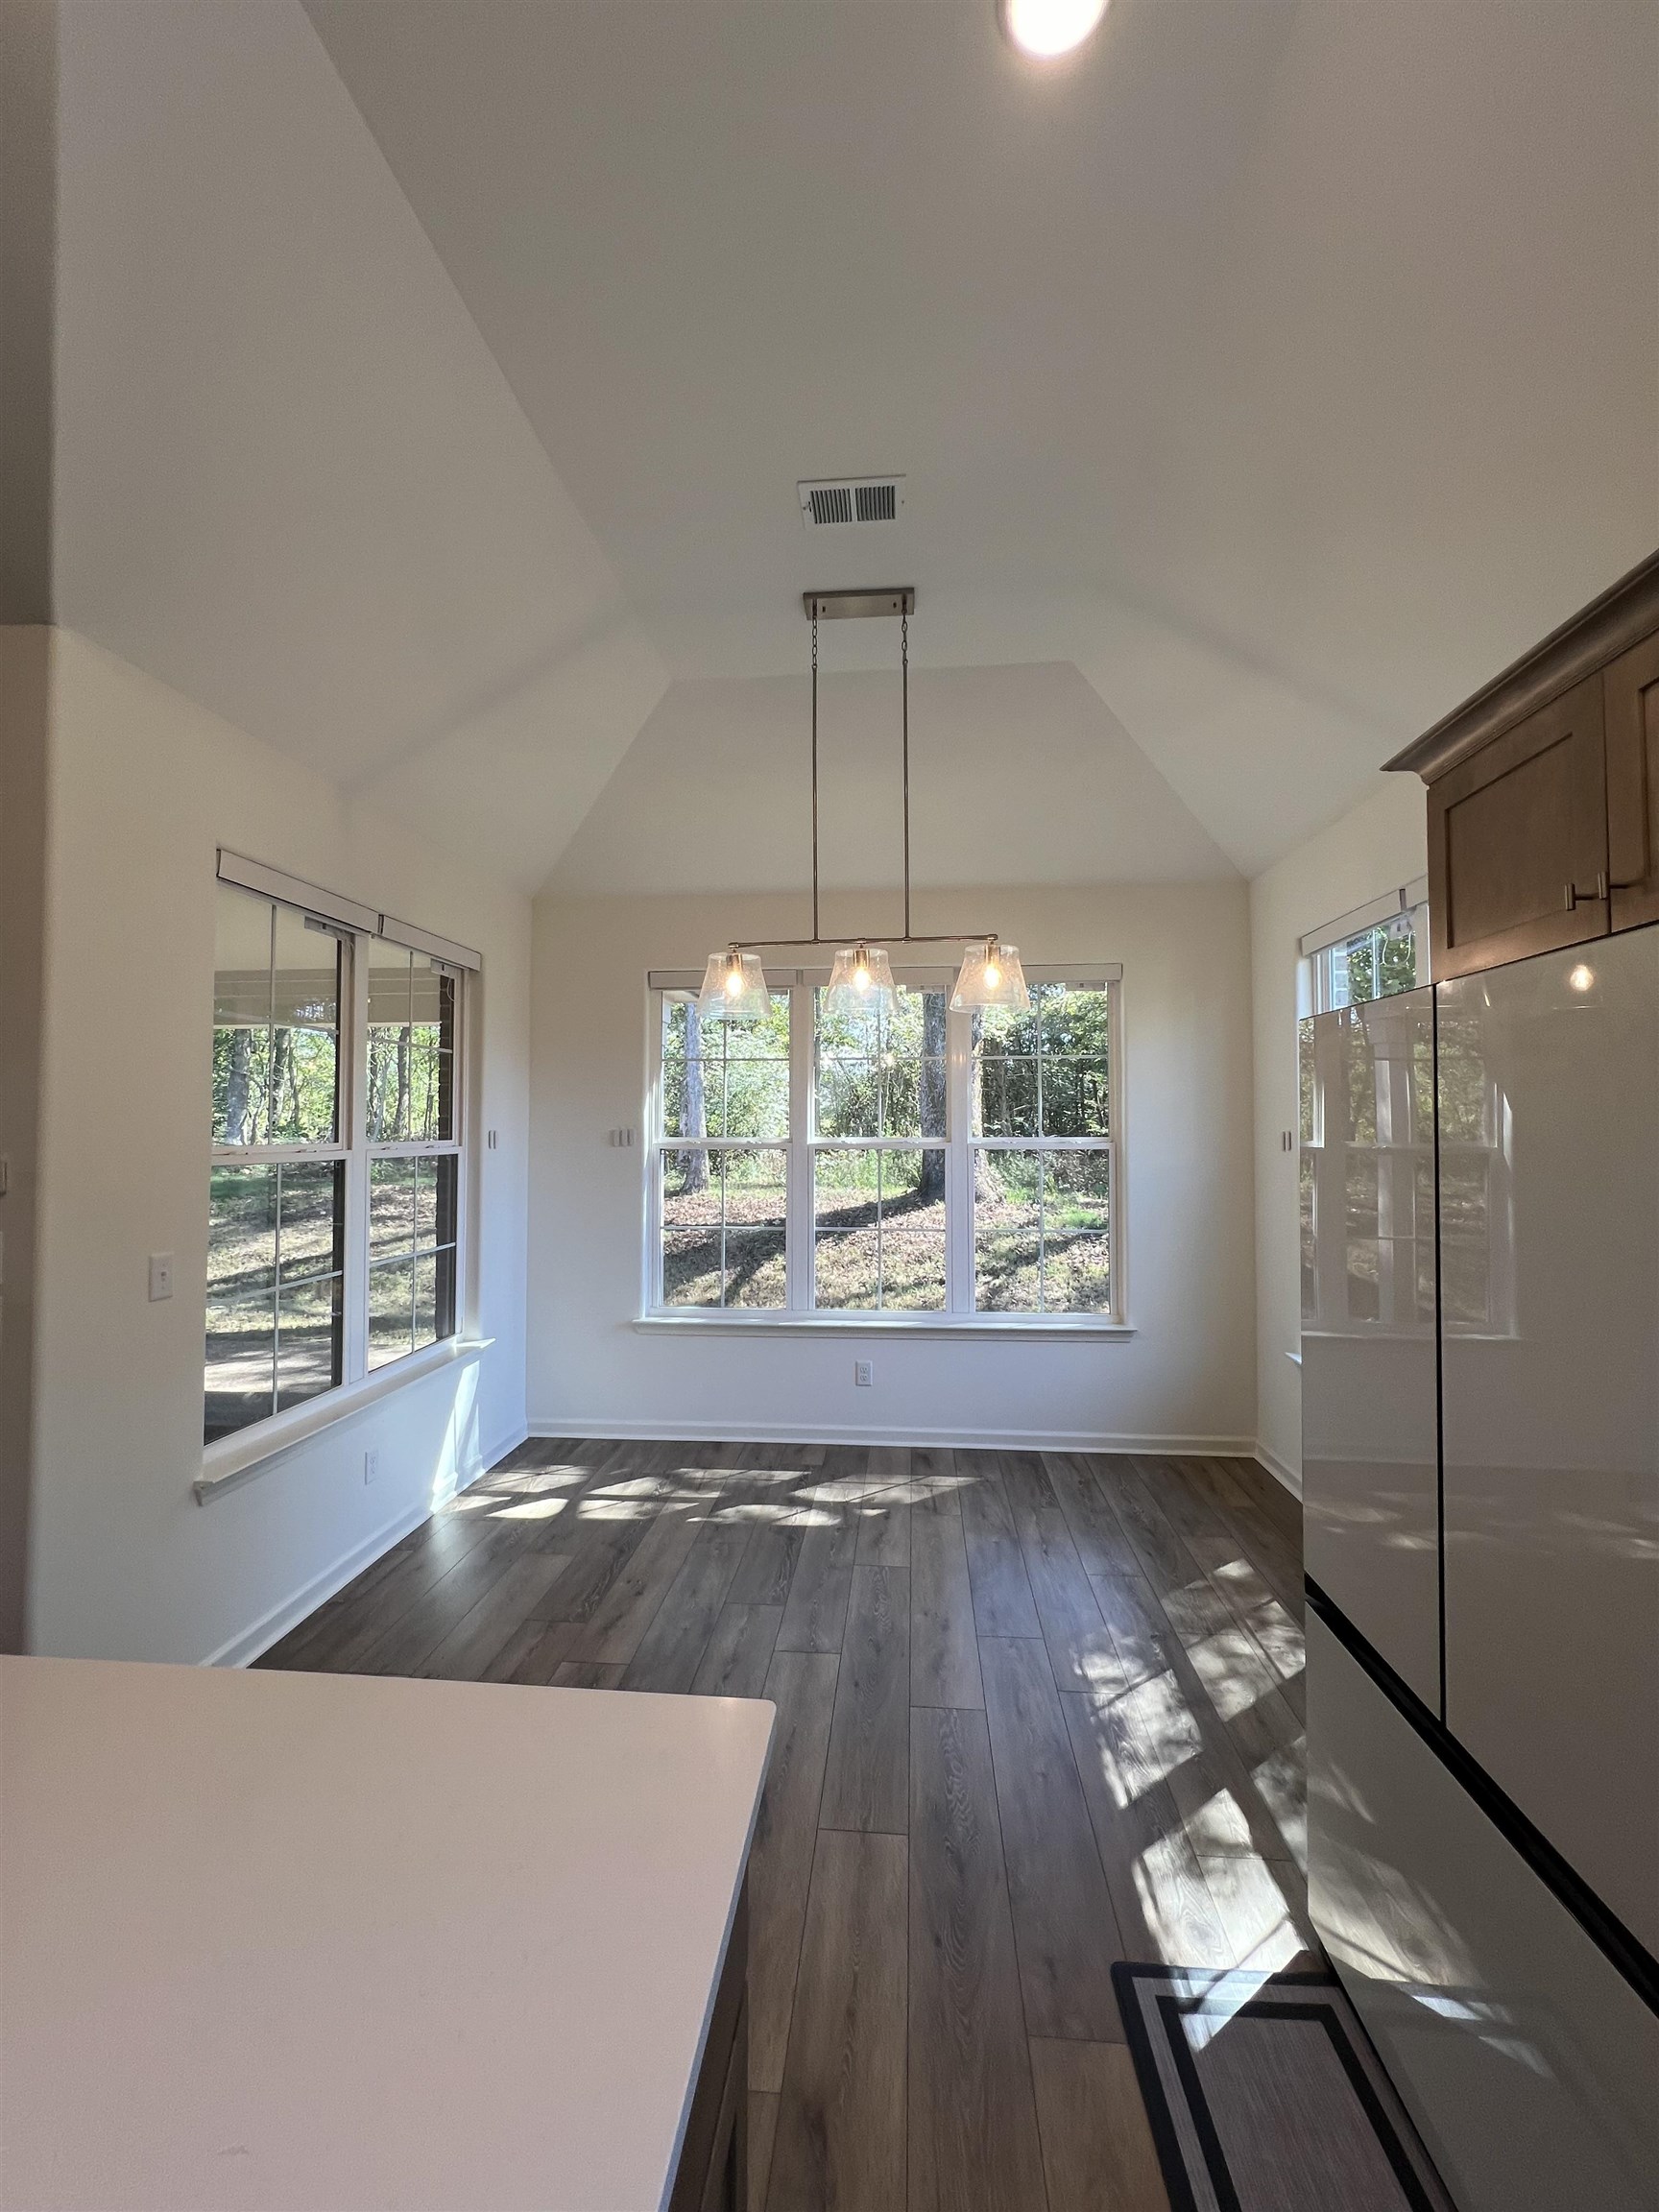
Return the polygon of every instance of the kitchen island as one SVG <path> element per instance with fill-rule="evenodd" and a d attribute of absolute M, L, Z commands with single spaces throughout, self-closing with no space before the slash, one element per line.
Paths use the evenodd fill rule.
<path fill-rule="evenodd" d="M 12 2212 L 119 2206 L 122 2212 L 353 2212 L 370 2207 L 458 2212 L 707 2212 L 743 2186 L 743 1883 L 773 1730 L 773 1707 L 757 1701 L 68 1660 L 0 1659 L 0 2202 Z"/>

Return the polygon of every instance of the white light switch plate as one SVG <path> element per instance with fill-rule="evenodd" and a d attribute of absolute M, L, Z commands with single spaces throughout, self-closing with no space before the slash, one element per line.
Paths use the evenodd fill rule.
<path fill-rule="evenodd" d="M 173 1294 L 173 1255 L 169 1253 L 156 1253 L 149 1256 L 148 1272 L 148 1295 L 152 1302 L 170 1299 Z"/>

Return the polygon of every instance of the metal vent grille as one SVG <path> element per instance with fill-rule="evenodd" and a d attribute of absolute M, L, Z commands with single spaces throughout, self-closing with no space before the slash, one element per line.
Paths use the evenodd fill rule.
<path fill-rule="evenodd" d="M 809 528 L 878 526 L 896 523 L 903 507 L 903 477 L 885 476 L 863 479 L 823 480 L 797 484 L 804 526 Z"/>

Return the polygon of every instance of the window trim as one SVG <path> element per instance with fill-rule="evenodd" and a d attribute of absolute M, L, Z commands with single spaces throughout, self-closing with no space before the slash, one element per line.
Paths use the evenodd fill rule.
<path fill-rule="evenodd" d="M 1056 1337 L 1130 1335 L 1124 1226 L 1124 1024 L 1121 964 L 1102 962 L 1026 963 L 1027 980 L 1106 990 L 1109 1001 L 1108 1134 L 1107 1138 L 975 1138 L 968 1128 L 972 1063 L 971 1016 L 946 1008 L 947 1305 L 940 1309 L 814 1309 L 813 1160 L 821 1149 L 914 1151 L 942 1148 L 938 1141 L 913 1138 L 818 1138 L 811 1129 L 814 1041 L 811 994 L 830 980 L 830 967 L 765 968 L 768 988 L 791 993 L 788 1135 L 774 1140 L 704 1138 L 697 1148 L 740 1151 L 784 1149 L 787 1163 L 786 1306 L 739 1309 L 666 1305 L 661 1298 L 662 1232 L 661 1159 L 685 1143 L 663 1136 L 662 994 L 698 992 L 702 974 L 687 970 L 650 970 L 646 978 L 646 1070 L 640 1304 L 634 1327 L 648 1334 L 661 1330 L 816 1334 L 863 1333 L 944 1336 L 988 1334 Z M 972 1158 L 975 1149 L 1104 1152 L 1108 1157 L 1111 1309 L 1099 1313 L 974 1311 Z M 894 969 L 895 982 L 911 989 L 950 989 L 955 969 L 920 965 Z"/>
<path fill-rule="evenodd" d="M 412 932 L 388 936 L 377 913 L 221 849 L 216 876 L 220 885 L 300 913 L 340 943 L 342 949 L 338 1037 L 336 1138 L 327 1143 L 221 1146 L 214 1143 L 208 1113 L 206 1189 L 214 1166 L 317 1161 L 343 1162 L 345 1173 L 341 1380 L 309 1398 L 203 1443 L 202 1474 L 195 1484 L 199 1498 L 214 1493 L 227 1479 L 288 1451 L 292 1445 L 397 1387 L 478 1348 L 471 1286 L 472 1190 L 469 1096 L 476 998 L 468 977 L 481 968 L 480 956 L 435 937 L 414 945 Z M 442 1154 L 456 1158 L 456 1204 L 454 1321 L 450 1333 L 373 1368 L 369 1367 L 370 1162 L 383 1156 L 428 1157 Z M 369 1136 L 369 950 L 377 939 L 432 960 L 455 975 L 452 1138 L 372 1144 Z M 305 902 L 301 894 L 368 916 L 371 926 L 358 927 Z"/>

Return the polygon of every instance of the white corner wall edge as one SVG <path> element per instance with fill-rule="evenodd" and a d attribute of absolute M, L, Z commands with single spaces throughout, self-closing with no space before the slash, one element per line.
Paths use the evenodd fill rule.
<path fill-rule="evenodd" d="M 1257 1439 L 1248 1453 L 1291 1494 L 1300 1501 L 1303 1495 L 1301 1479 L 1297 1473 L 1269 1449 L 1261 1439 Z"/>
<path fill-rule="evenodd" d="M 245 1629 L 226 1641 L 198 1663 L 204 1667 L 248 1667 L 431 1515 L 430 1505 L 419 1504 L 397 1516 Z M 465 1490 L 531 1433 L 521 1424 L 501 1435 L 459 1475 L 457 1493 Z"/>
<path fill-rule="evenodd" d="M 1254 1457 L 1258 1449 L 1253 1439 L 1236 1436 L 1172 1435 L 1135 1435 L 1102 1432 L 1017 1430 L 963 1430 L 905 1427 L 884 1422 L 857 1425 L 773 1423 L 760 1430 L 746 1424 L 719 1424 L 693 1420 L 672 1423 L 540 1417 L 528 1422 L 527 1436 L 554 1439 L 855 1445 L 896 1444 L 926 1449 L 987 1449 L 1118 1452 L 1155 1456 Z"/>

